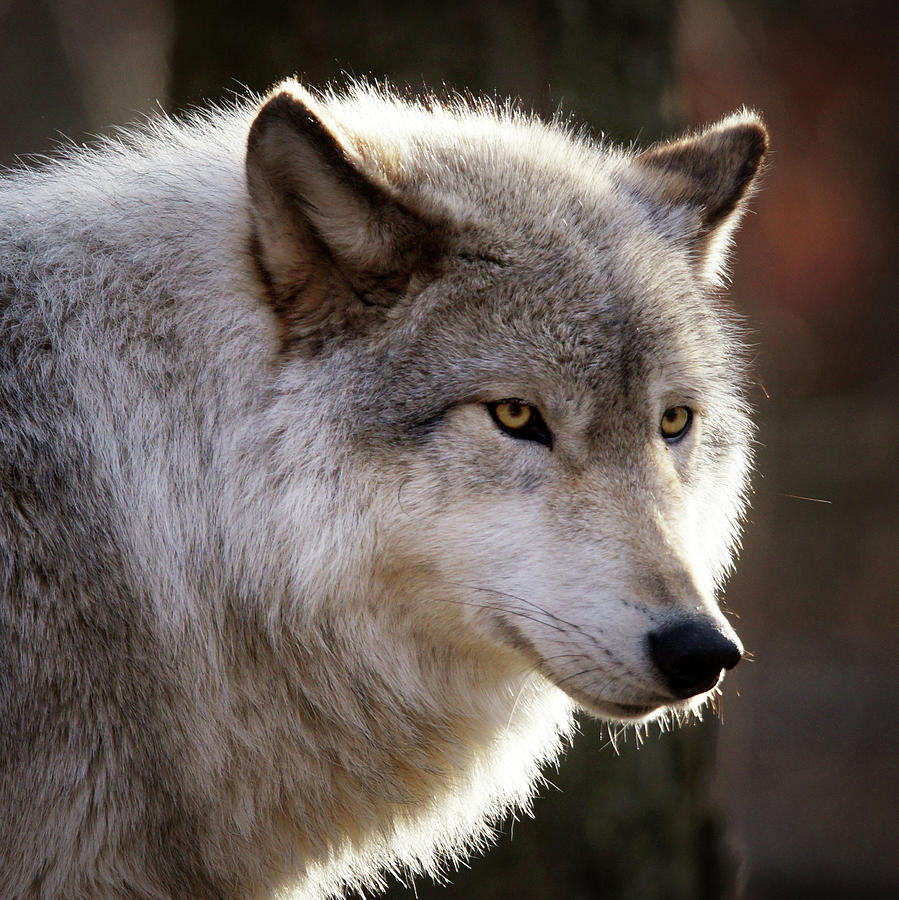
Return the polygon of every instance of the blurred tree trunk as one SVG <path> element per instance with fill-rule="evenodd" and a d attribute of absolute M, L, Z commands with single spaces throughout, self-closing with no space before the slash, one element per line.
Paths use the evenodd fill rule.
<path fill-rule="evenodd" d="M 372 0 L 363 7 L 350 0 L 302 0 L 288 5 L 279 0 L 259 0 L 251 5 L 233 0 L 173 0 L 176 27 L 170 95 L 175 107 L 225 98 L 246 88 L 261 92 L 280 79 L 294 73 L 313 85 L 344 81 L 347 75 L 387 80 L 404 89 L 470 92 L 521 98 L 525 107 L 549 116 L 560 109 L 602 129 L 609 137 L 626 142 L 638 137 L 649 142 L 679 125 L 671 78 L 671 47 L 676 5 L 655 0 L 461 0 L 452 4 L 427 6 L 418 0 Z"/>

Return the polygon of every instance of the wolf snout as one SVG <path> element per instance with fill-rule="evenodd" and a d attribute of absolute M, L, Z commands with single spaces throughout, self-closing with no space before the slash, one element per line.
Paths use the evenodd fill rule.
<path fill-rule="evenodd" d="M 732 669 L 742 658 L 742 647 L 726 635 L 710 620 L 700 619 L 659 628 L 649 634 L 648 639 L 651 658 L 670 689 L 679 698 L 683 699 L 708 691 L 716 685 L 723 671 Z"/>

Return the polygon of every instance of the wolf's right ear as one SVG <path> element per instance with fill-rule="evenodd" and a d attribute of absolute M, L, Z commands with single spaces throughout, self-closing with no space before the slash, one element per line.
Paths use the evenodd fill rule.
<path fill-rule="evenodd" d="M 294 83 L 279 89 L 260 110 L 248 134 L 246 168 L 254 230 L 254 252 L 281 328 L 283 346 L 314 351 L 330 338 L 360 326 L 371 314 L 372 308 L 388 306 L 406 287 L 413 274 L 430 272 L 442 253 L 441 241 L 446 232 L 395 198 L 385 180 L 364 169 L 362 161 L 313 97 Z"/>
<path fill-rule="evenodd" d="M 694 212 L 686 239 L 703 276 L 712 281 L 719 279 L 724 268 L 731 236 L 739 222 L 768 148 L 768 134 L 762 122 L 755 114 L 744 112 L 732 115 L 701 133 L 651 147 L 636 157 L 644 174 L 642 190 L 656 202 L 672 208 L 689 208 Z"/>

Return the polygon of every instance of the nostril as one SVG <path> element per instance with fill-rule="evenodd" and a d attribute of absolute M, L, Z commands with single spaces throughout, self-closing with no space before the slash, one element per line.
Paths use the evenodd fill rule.
<path fill-rule="evenodd" d="M 738 645 L 721 633 L 711 621 L 697 620 L 657 629 L 648 635 L 650 655 L 671 690 L 683 699 L 710 690 L 718 681 L 723 670 L 732 668 L 740 661 L 742 653 Z"/>

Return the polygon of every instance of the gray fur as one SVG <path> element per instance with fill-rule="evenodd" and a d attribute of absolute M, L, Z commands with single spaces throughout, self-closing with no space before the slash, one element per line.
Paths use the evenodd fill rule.
<path fill-rule="evenodd" d="M 266 100 L 180 122 L 166 120 L 35 170 L 12 172 L 0 184 L 0 891 L 3 897 L 249 897 L 291 889 L 302 898 L 337 896 L 349 885 L 376 885 L 383 869 L 427 870 L 485 840 L 496 817 L 528 802 L 542 767 L 571 732 L 572 700 L 605 718 L 640 721 L 695 712 L 709 695 L 679 701 L 662 684 L 645 649 L 647 631 L 702 614 L 732 636 L 713 599 L 732 560 L 745 495 L 751 429 L 745 408 L 737 327 L 715 293 L 727 243 L 765 149 L 764 129 L 744 112 L 693 138 L 636 156 L 515 114 L 486 107 L 411 105 L 365 87 L 317 98 L 288 82 Z M 500 432 L 483 404 L 511 397 L 538 406 L 554 435 L 553 450 Z M 678 403 L 698 411 L 690 438 L 670 447 L 658 437 L 659 416 Z"/>

